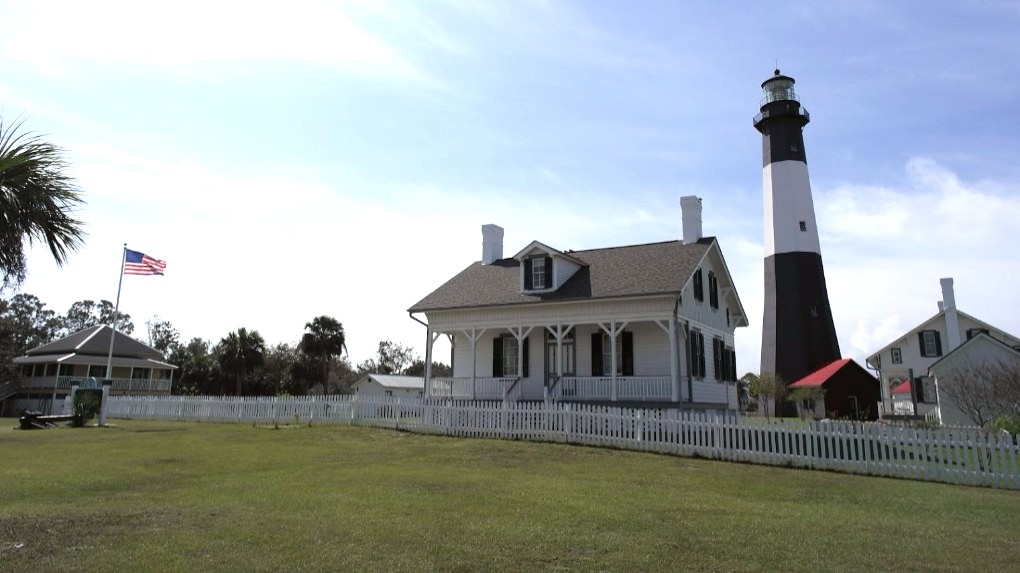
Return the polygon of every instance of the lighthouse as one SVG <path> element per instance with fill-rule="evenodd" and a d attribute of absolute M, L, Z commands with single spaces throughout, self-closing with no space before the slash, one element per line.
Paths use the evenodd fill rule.
<path fill-rule="evenodd" d="M 794 91 L 794 79 L 777 71 L 762 84 L 763 94 L 759 113 L 754 119 L 754 127 L 762 134 L 763 150 L 764 240 L 765 249 L 764 310 L 761 361 L 761 373 L 773 372 L 789 384 L 841 357 L 827 293 L 804 147 L 803 130 L 811 118 Z"/>

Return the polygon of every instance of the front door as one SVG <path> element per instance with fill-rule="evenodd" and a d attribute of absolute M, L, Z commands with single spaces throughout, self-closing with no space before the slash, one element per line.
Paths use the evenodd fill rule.
<path fill-rule="evenodd" d="M 573 339 L 566 339 L 560 347 L 554 342 L 548 343 L 547 347 L 545 365 L 545 386 L 549 387 L 555 379 L 557 375 L 557 371 L 558 347 L 562 349 L 562 376 L 575 376 L 575 347 Z"/>

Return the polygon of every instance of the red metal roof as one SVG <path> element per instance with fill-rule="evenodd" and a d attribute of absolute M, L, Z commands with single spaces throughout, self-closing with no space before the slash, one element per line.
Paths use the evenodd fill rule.
<path fill-rule="evenodd" d="M 907 380 L 895 386 L 891 390 L 891 394 L 910 394 L 911 390 L 911 381 Z"/>
<path fill-rule="evenodd" d="M 822 386 L 833 375 L 849 363 L 852 359 L 840 359 L 832 362 L 807 375 L 789 386 L 791 388 L 807 387 Z"/>

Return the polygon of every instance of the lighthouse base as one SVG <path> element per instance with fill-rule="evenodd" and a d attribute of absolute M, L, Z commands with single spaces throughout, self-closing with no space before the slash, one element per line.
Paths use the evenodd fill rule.
<path fill-rule="evenodd" d="M 773 372 L 789 384 L 841 357 L 827 292 L 821 255 L 810 251 L 774 254 L 765 259 L 765 311 L 763 321 L 761 372 Z"/>

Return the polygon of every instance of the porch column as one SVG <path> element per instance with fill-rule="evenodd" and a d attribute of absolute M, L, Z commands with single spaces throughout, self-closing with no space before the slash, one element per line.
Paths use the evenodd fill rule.
<path fill-rule="evenodd" d="M 472 327 L 470 333 L 465 330 L 461 332 L 469 339 L 471 346 L 472 359 L 471 384 L 471 399 L 476 400 L 476 376 L 477 356 L 476 351 L 477 347 L 477 343 L 481 338 L 487 329 L 483 329 L 479 332 L 476 327 Z"/>
<path fill-rule="evenodd" d="M 617 337 L 629 323 L 625 322 L 618 326 L 615 319 L 610 321 L 608 330 L 605 325 L 600 323 L 599 326 L 610 338 L 611 364 L 611 400 L 616 402 L 618 398 L 617 381 L 617 370 L 616 355 Z"/>
<path fill-rule="evenodd" d="M 561 324 L 557 324 L 555 328 L 547 326 L 548 331 L 554 336 L 557 346 L 555 371 L 556 375 L 557 384 L 560 383 L 562 376 L 562 365 L 563 361 L 562 348 L 563 337 L 575 326 L 571 324 L 565 326 Z M 545 352 L 544 344 L 543 340 L 543 352 Z M 549 392 L 547 387 L 546 392 Z"/>
<path fill-rule="evenodd" d="M 656 320 L 655 323 L 668 335 L 670 350 L 671 384 L 671 398 L 673 402 L 679 402 L 680 398 L 679 377 L 679 369 L 677 345 L 677 339 L 676 322 L 675 317 L 671 316 L 667 324 L 663 324 L 663 321 Z"/>
<path fill-rule="evenodd" d="M 441 333 L 433 331 L 430 325 L 427 329 L 427 341 L 425 361 L 425 377 L 424 382 L 425 396 L 430 397 L 431 382 L 433 347 L 435 340 L 439 337 Z"/>
<path fill-rule="evenodd" d="M 523 342 L 535 327 L 528 327 L 525 331 L 525 327 L 521 326 L 522 327 L 509 327 L 511 334 L 516 338 L 518 350 L 517 363 L 517 382 L 518 384 L 523 377 L 524 353 Z"/>

